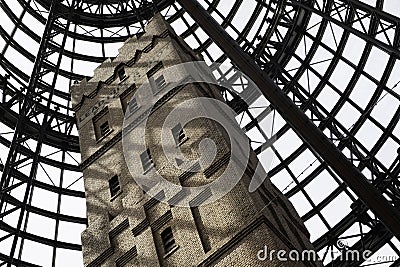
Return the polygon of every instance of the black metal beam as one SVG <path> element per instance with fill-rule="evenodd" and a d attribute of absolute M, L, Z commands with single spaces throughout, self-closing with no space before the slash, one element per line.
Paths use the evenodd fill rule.
<path fill-rule="evenodd" d="M 84 192 L 70 189 L 67 188 L 57 187 L 48 183 L 42 182 L 38 180 L 34 180 L 33 182 L 33 186 L 49 191 L 67 196 L 69 196 L 81 198 L 85 198 L 85 194 Z M 25 182 L 30 178 L 18 170 L 14 169 L 11 174 L 12 174 L 12 176 L 20 181 L 25 183 Z M 4 171 L 4 165 L 0 163 L 0 171 Z M 1 212 L 0 215 L 1 217 Z"/>
<path fill-rule="evenodd" d="M 306 10 L 310 11 L 335 24 L 347 31 L 351 33 L 381 49 L 389 54 L 397 55 L 395 56 L 400 58 L 400 50 L 395 46 L 391 44 L 387 44 L 373 36 L 359 30 L 358 30 L 351 25 L 337 19 L 332 15 L 336 13 L 323 10 L 319 10 L 312 5 L 312 1 L 305 1 L 291 0 L 293 4 L 298 6 Z M 358 12 L 362 11 L 369 15 L 371 20 L 376 22 L 382 20 L 385 24 L 391 23 L 392 28 L 398 28 L 399 19 L 394 16 L 384 12 L 380 11 L 374 7 L 365 4 L 360 1 L 346 0 L 341 0 L 342 3 L 347 10 L 352 11 Z M 334 8 L 330 11 L 336 11 Z"/>
<path fill-rule="evenodd" d="M 69 135 L 49 129 L 45 132 L 44 143 L 51 146 L 59 149 L 63 149 L 68 148 L 68 151 L 79 153 L 79 142 L 78 137 L 73 135 Z M 19 114 L 12 110 L 6 107 L 0 102 L 0 121 L 9 127 L 13 129 L 17 126 L 19 118 Z M 31 121 L 26 121 L 24 127 L 25 133 L 34 137 L 38 135 L 41 125 L 38 124 Z M 56 111 L 49 111 L 50 115 L 59 116 Z M 74 123 L 75 118 L 71 117 L 70 123 Z M 64 114 L 63 116 L 69 120 Z"/>
<path fill-rule="evenodd" d="M 156 10 L 162 10 L 166 8 L 172 4 L 175 0 L 162 0 L 150 2 L 142 0 L 139 6 L 135 6 L 137 10 L 126 10 L 130 12 L 119 11 L 118 13 L 110 14 L 106 14 L 100 11 L 97 13 L 91 13 L 90 14 L 91 10 L 82 10 L 82 3 L 87 1 L 77 1 L 69 7 L 63 4 L 58 6 L 57 12 L 67 19 L 71 19 L 71 22 L 81 25 L 84 25 L 97 27 L 101 25 L 105 27 L 117 27 L 126 25 L 127 20 L 133 23 L 140 22 L 140 20 L 147 20 L 151 18 L 154 14 Z M 38 4 L 39 3 L 48 10 L 51 5 L 51 0 L 37 0 Z M 67 14 L 69 13 L 71 7 L 75 8 L 74 12 L 74 16 L 72 18 L 68 18 Z M 18 0 L 22 6 L 25 1 Z M 117 1 L 118 4 L 122 1 Z M 110 3 L 109 5 L 114 3 Z"/>
<path fill-rule="evenodd" d="M 59 248 L 74 250 L 81 250 L 81 245 L 59 241 L 54 240 L 36 235 L 14 227 L 9 225 L 3 221 L 0 221 L 0 230 L 7 232 L 15 236 L 18 235 L 22 238 L 30 240 L 35 242 L 39 242 L 46 245 Z M 18 260 L 11 256 L 10 255 L 10 260 L 9 267 L 11 263 L 16 264 L 14 263 Z"/>
<path fill-rule="evenodd" d="M 69 118 L 65 116 L 66 121 L 61 121 L 57 110 L 57 106 L 53 107 L 56 103 L 52 100 L 56 93 L 54 89 L 57 81 L 57 77 L 61 72 L 61 61 L 64 54 L 68 30 L 71 23 L 68 19 L 65 24 L 58 23 L 59 15 L 56 8 L 60 5 L 57 1 L 52 0 L 44 32 L 42 37 L 32 73 L 25 94 L 22 99 L 18 98 L 19 114 L 12 119 L 6 115 L 10 115 L 6 108 L 0 110 L 0 116 L 3 121 L 14 122 L 9 126 L 14 127 L 15 131 L 9 146 L 9 151 L 6 163 L 2 167 L 3 171 L 0 183 L 0 200 L 1 216 L 13 213 L 19 217 L 16 225 L 10 226 L 3 222 L 0 223 L 0 228 L 10 233 L 12 241 L 7 267 L 15 264 L 21 257 L 24 239 L 34 240 L 40 243 L 67 249 L 81 250 L 81 245 L 42 238 L 27 232 L 29 213 L 33 212 L 49 218 L 77 223 L 86 223 L 86 219 L 60 214 L 59 208 L 56 212 L 49 212 L 31 205 L 33 190 L 37 184 L 36 179 L 40 162 L 42 148 L 51 131 L 53 119 L 58 124 L 66 122 L 65 132 L 68 133 L 68 124 L 72 125 L 72 120 L 68 122 Z M 13 181 L 18 175 L 18 165 L 24 164 L 31 159 L 29 176 L 21 176 L 21 182 L 14 183 Z M 23 200 L 18 200 L 12 197 L 11 191 L 25 185 Z M 28 146 L 32 153 L 27 157 L 23 157 L 26 153 L 23 143 L 29 139 L 37 140 L 32 149 Z M 42 90 L 40 85 L 44 83 L 43 76 L 48 73 L 52 73 L 51 83 L 47 84 L 49 90 Z M 63 37 L 59 48 L 50 45 L 54 38 L 60 35 Z M 43 105 L 39 103 L 38 98 L 44 91 L 49 93 Z M 57 60 L 54 64 L 49 62 L 48 56 L 58 53 Z M 65 148 L 70 141 L 64 139 L 59 145 L 65 154 Z M 36 120 L 35 129 L 27 130 L 32 117 Z M 55 30 L 54 27 L 57 23 L 63 26 L 63 30 Z M 15 208 L 7 209 L 7 204 L 12 204 Z M 55 189 L 55 186 L 46 187 L 47 190 Z M 20 248 L 17 256 L 16 254 L 18 243 Z M 67 16 L 73 15 L 71 9 Z M 59 194 L 66 193 L 56 189 Z M 60 206 L 60 197 L 57 205 Z M 56 132 L 60 136 L 66 136 Z"/>
<path fill-rule="evenodd" d="M 400 212 L 391 205 L 387 201 L 378 190 L 371 185 L 364 176 L 345 156 L 317 127 L 281 90 L 258 66 L 225 31 L 203 7 L 196 0 L 177 0 L 182 6 L 195 20 L 201 27 L 230 58 L 237 66 L 242 71 L 251 78 L 281 115 L 302 138 L 306 142 L 318 153 L 376 215 L 391 232 L 398 238 L 400 238 Z"/>

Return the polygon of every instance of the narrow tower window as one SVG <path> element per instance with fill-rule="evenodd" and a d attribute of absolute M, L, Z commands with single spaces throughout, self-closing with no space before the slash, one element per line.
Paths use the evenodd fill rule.
<path fill-rule="evenodd" d="M 128 110 L 129 112 L 130 108 L 129 105 L 134 105 L 134 104 L 130 102 L 135 101 L 137 106 L 138 106 L 136 99 L 136 97 L 134 97 L 134 95 L 136 91 L 136 86 L 137 85 L 133 84 L 127 88 L 120 96 L 120 98 L 122 109 L 124 113 Z M 134 99 L 136 100 L 133 100 Z"/>
<path fill-rule="evenodd" d="M 152 168 L 154 164 L 152 159 L 151 156 L 150 151 L 148 148 L 147 150 L 143 152 L 140 156 L 142 164 L 142 165 L 144 172 L 146 172 Z"/>
<path fill-rule="evenodd" d="M 182 142 L 184 141 L 185 137 L 186 137 L 183 129 L 180 123 L 179 123 L 174 127 L 171 129 L 176 145 L 178 145 Z"/>
<path fill-rule="evenodd" d="M 116 175 L 109 180 L 109 186 L 111 197 L 112 198 L 117 195 L 120 191 L 120 186 L 118 178 L 118 176 Z"/>
<path fill-rule="evenodd" d="M 161 232 L 161 237 L 163 244 L 164 249 L 164 253 L 167 254 L 173 250 L 176 246 L 175 239 L 174 239 L 171 227 L 167 227 L 164 231 Z"/>
<path fill-rule="evenodd" d="M 106 121 L 100 125 L 100 133 L 101 137 L 105 136 L 110 130 L 109 124 L 108 121 Z"/>
<path fill-rule="evenodd" d="M 128 105 L 129 109 L 129 112 L 132 113 L 138 109 L 138 105 L 136 99 L 137 98 L 132 98 L 129 103 Z"/>
<path fill-rule="evenodd" d="M 124 68 L 122 66 L 122 68 L 118 70 L 118 76 L 120 81 L 124 80 L 126 77 L 126 73 Z"/>
<path fill-rule="evenodd" d="M 166 85 L 166 81 L 165 80 L 164 75 L 161 75 L 155 79 L 155 83 L 158 89 L 159 90 L 163 89 Z"/>
<path fill-rule="evenodd" d="M 156 74 L 156 73 L 164 67 L 162 61 L 159 62 L 152 68 L 147 72 L 147 77 L 149 78 Z"/>
<path fill-rule="evenodd" d="M 105 107 L 105 108 L 93 117 L 93 123 L 96 140 L 100 140 L 109 133 L 111 132 L 110 118 L 109 114 L 108 107 Z"/>

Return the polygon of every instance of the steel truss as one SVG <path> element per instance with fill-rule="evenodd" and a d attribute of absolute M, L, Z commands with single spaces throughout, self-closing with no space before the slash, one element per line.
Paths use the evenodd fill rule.
<path fill-rule="evenodd" d="M 350 161 L 362 171 L 368 169 L 372 174 L 368 179 L 380 192 L 388 198 L 390 203 L 398 209 L 399 205 L 399 154 L 388 169 L 374 156 L 390 135 L 398 122 L 400 111 L 398 110 L 387 128 L 382 128 L 384 133 L 374 148 L 370 152 L 355 138 L 355 134 L 367 118 L 378 123 L 370 114 L 374 105 L 378 100 L 380 94 L 385 91 L 393 92 L 392 88 L 387 88 L 385 84 L 392 70 L 395 60 L 399 58 L 395 48 L 399 46 L 399 19 L 357 1 L 326 1 L 322 10 L 315 10 L 317 5 L 294 3 L 302 8 L 313 13 L 319 13 L 324 19 L 325 27 L 330 23 L 334 23 L 347 30 L 343 33 L 342 40 L 335 51 L 320 41 L 323 33 L 323 26 L 316 38 L 312 36 L 304 29 L 300 30 L 301 35 L 315 39 L 314 46 L 303 61 L 303 65 L 297 73 L 298 77 L 292 77 L 280 67 L 279 76 L 275 80 L 300 108 L 318 125 L 337 146 L 340 150 L 345 151 Z M 353 79 L 356 81 L 361 73 L 377 83 L 378 87 L 372 100 L 365 110 L 360 110 L 361 114 L 360 118 L 353 127 L 349 130 L 342 126 L 335 118 L 335 111 L 329 112 L 316 100 L 316 96 L 320 93 L 325 84 L 336 87 L 328 81 L 339 58 L 351 65 L 357 70 Z M 361 225 L 367 225 L 372 229 L 367 233 L 360 232 L 360 240 L 349 249 L 363 251 L 367 249 L 375 252 L 392 239 L 393 235 L 375 218 L 371 217 L 366 213 L 369 208 L 357 201 L 353 206 L 353 211 L 337 225 L 316 241 L 315 246 L 319 250 L 326 246 L 335 246 L 339 236 L 344 239 L 353 237 L 341 235 L 356 221 Z M 370 50 L 373 45 L 386 51 L 391 55 L 382 79 L 379 81 L 363 71 Z M 366 52 L 357 66 L 341 56 L 344 46 L 350 33 L 362 38 L 367 41 Z M 331 67 L 323 77 L 310 67 L 310 62 L 318 46 L 322 46 L 337 56 L 332 59 Z M 320 78 L 321 82 L 312 94 L 297 83 L 290 82 L 288 78 L 295 82 L 305 70 L 310 70 Z M 322 209 L 342 191 L 337 189 L 333 194 L 317 207 L 302 217 L 306 220 Z M 300 186 L 287 194 L 288 196 L 292 195 L 308 182 L 314 178 L 323 167 L 321 167 L 304 180 Z M 358 27 L 364 30 L 357 30 L 353 28 L 356 23 L 366 24 L 370 26 Z M 337 105 L 336 112 L 340 109 L 345 102 L 345 95 Z M 335 261 L 333 266 L 348 266 L 349 262 L 340 263 Z M 356 82 L 351 82 L 346 90 L 350 93 Z M 384 30 L 393 30 L 392 39 L 388 37 Z M 376 39 L 379 34 L 385 37 L 386 42 Z M 346 15 L 340 17 L 341 21 L 334 19 L 341 13 Z M 383 0 L 376 5 L 382 8 Z M 399 254 L 398 250 L 391 244 L 392 248 Z M 292 52 L 291 57 L 299 57 Z M 353 264 L 359 265 L 360 261 Z"/>
<path fill-rule="evenodd" d="M 114 1 L 90 0 L 65 0 L 63 5 L 59 6 L 60 14 L 67 14 L 69 10 L 74 9 L 74 16 L 71 21 L 81 24 L 98 27 L 102 25 L 106 27 L 118 26 L 126 24 L 128 20 L 130 24 L 147 20 L 151 18 L 155 12 L 160 11 L 168 7 L 174 1 L 168 0 L 155 1 L 141 0 L 134 0 L 122 1 L 118 0 Z M 37 0 L 41 5 L 48 9 L 51 3 L 51 0 Z"/>
<path fill-rule="evenodd" d="M 285 64 L 279 64 L 279 58 L 274 57 L 275 61 L 263 62 L 256 58 L 260 66 L 266 70 L 274 79 L 275 84 L 279 85 L 285 93 L 291 97 L 292 102 L 308 116 L 311 121 L 323 131 L 328 129 L 327 137 L 342 151 L 346 149 L 349 162 L 361 171 L 367 167 L 372 173 L 370 178 L 362 177 L 376 188 L 370 187 L 367 191 L 375 191 L 392 199 L 387 203 L 386 198 L 380 198 L 381 205 L 390 205 L 391 214 L 397 214 L 400 194 L 398 181 L 400 154 L 392 165 L 389 170 L 373 156 L 374 152 L 368 151 L 353 135 L 366 119 L 371 109 L 367 110 L 351 131 L 345 128 L 334 118 L 334 114 L 327 112 L 321 104 L 316 101 L 315 97 L 295 82 L 296 76 L 292 81 L 288 80 L 289 76 L 282 67 Z M 377 210 L 377 206 L 368 202 L 368 197 L 363 200 L 368 204 L 366 205 L 359 201 L 352 206 L 353 212 L 340 223 L 336 229 L 332 229 L 315 243 L 317 250 L 327 246 L 335 246 L 339 236 L 355 221 L 370 226 L 371 230 L 366 234 L 360 233 L 361 239 L 351 249 L 361 251 L 368 249 L 374 252 L 389 242 L 393 235 L 377 218 L 371 218 L 366 212 L 370 209 Z M 348 31 L 371 42 L 370 46 L 374 45 L 383 49 L 393 55 L 392 62 L 397 57 L 399 42 L 398 28 L 392 43 L 386 34 L 388 44 L 370 37 L 378 35 L 378 30 L 382 33 L 383 25 L 388 26 L 386 22 L 382 24 L 383 20 L 388 18 L 383 18 L 384 14 L 356 1 L 346 1 L 351 2 L 347 8 L 344 0 L 339 6 L 333 1 L 326 1 L 323 8 L 326 12 L 322 17 L 333 22 L 338 10 L 346 9 L 346 15 L 343 19 L 345 24 L 335 21 L 338 25 L 347 30 L 352 24 L 369 16 L 372 17 L 368 32 L 359 32 L 352 28 Z M 213 32 L 207 23 L 213 19 L 209 16 L 205 19 L 206 13 L 197 11 L 201 8 L 191 3 L 196 1 L 183 1 L 179 1 L 185 8 L 214 40 L 227 55 L 232 56 L 233 50 L 228 51 L 227 37 L 221 28 Z M 314 5 L 313 1 L 304 1 L 300 3 L 292 0 L 294 7 L 301 7 L 301 12 L 319 13 L 313 9 Z M 336 190 L 324 203 L 302 218 L 305 219 L 311 217 L 315 211 L 321 210 L 342 191 Z M 240 51 L 235 44 L 231 43 L 237 52 L 234 62 L 242 71 L 246 70 L 246 63 L 238 61 L 240 57 Z M 399 111 L 379 143 L 382 144 L 398 121 L 399 117 Z M 389 87 L 384 89 L 385 80 L 384 78 L 376 93 L 378 98 L 383 89 L 390 91 Z M 283 102 L 275 102 L 269 98 L 276 109 L 282 111 Z M 284 47 L 291 57 L 299 57 L 290 50 L 288 41 Z M 303 36 L 307 36 L 306 30 L 299 27 L 292 27 Z M 399 224 L 395 223 L 390 228 L 398 237 Z M 305 140 L 309 147 L 317 150 L 314 140 Z M 297 129 L 299 134 L 303 135 L 303 139 L 309 135 L 311 130 L 303 131 Z M 348 264 L 361 264 L 362 260 L 352 263 L 342 261 L 341 266 L 348 266 Z M 340 175 L 344 168 L 344 164 L 334 170 Z M 322 169 L 323 165 L 307 178 L 309 180 Z M 288 193 L 289 197 L 300 190 L 300 186 Z M 290 115 L 285 115 L 288 123 L 295 123 Z M 358 69 L 362 70 L 363 64 L 368 56 L 364 56 Z M 350 178 L 342 173 L 342 179 L 348 183 Z M 249 72 L 249 76 L 256 81 L 253 68 L 253 72 Z M 267 142 L 264 147 L 260 147 L 259 152 L 271 145 Z M 357 2 L 362 7 L 362 11 L 354 7 Z M 328 156 L 323 156 L 320 151 L 318 154 L 326 161 Z M 363 192 L 357 191 L 352 188 L 362 198 Z M 392 22 L 397 20 L 392 16 L 388 16 Z M 304 62 L 303 68 L 307 68 L 307 58 Z M 315 42 L 314 50 L 321 43 Z M 329 74 L 322 78 L 327 82 Z M 395 28 L 393 24 L 385 29 Z M 309 52 L 310 59 L 314 54 Z M 212 26 L 217 28 L 217 22 Z M 390 74 L 390 67 L 386 74 Z M 254 52 L 249 54 L 254 57 Z M 332 149 L 332 154 L 337 153 Z M 342 185 L 347 188 L 347 183 Z M 363 13 L 362 19 L 359 13 Z M 281 54 L 285 53 L 283 48 Z M 366 12 L 366 7 L 370 9 Z M 328 164 L 333 168 L 333 164 Z M 375 147 L 380 148 L 379 144 Z"/>
<path fill-rule="evenodd" d="M 1 166 L 2 174 L 0 185 L 1 190 L 0 195 L 0 230 L 10 233 L 0 239 L 1 243 L 12 239 L 9 255 L 0 255 L 0 259 L 7 265 L 30 266 L 34 265 L 21 261 L 22 248 L 26 239 L 49 245 L 54 247 L 53 254 L 55 255 L 57 248 L 80 250 L 80 245 L 57 241 L 58 227 L 60 220 L 86 224 L 86 219 L 73 217 L 60 214 L 60 199 L 62 194 L 84 197 L 83 193 L 67 189 L 63 190 L 59 187 L 36 181 L 38 169 L 42 162 L 61 167 L 61 183 L 63 169 L 78 171 L 77 166 L 58 162 L 41 156 L 41 151 L 44 144 L 49 144 L 64 150 L 63 157 L 65 159 L 65 146 L 75 146 L 73 150 L 78 151 L 77 141 L 76 137 L 72 138 L 65 134 L 71 131 L 74 121 L 68 116 L 58 116 L 59 105 L 53 101 L 54 89 L 60 70 L 60 66 L 71 21 L 67 20 L 62 24 L 58 11 L 59 5 L 58 1 L 52 1 L 49 10 L 44 32 L 41 38 L 39 50 L 35 60 L 34 67 L 27 86 L 18 91 L 5 84 L 3 91 L 3 100 L 0 105 L 2 112 L 3 122 L 14 128 L 14 134 L 11 143 L 2 137 L 0 142 L 9 147 L 7 161 Z M 42 215 L 56 220 L 56 230 L 54 239 L 48 239 L 31 234 L 26 231 L 30 213 Z M 31 205 L 33 191 L 35 187 L 39 187 L 56 192 L 59 198 L 57 212 L 52 212 L 35 207 Z M 16 225 L 10 225 L 4 222 L 3 218 L 12 214 L 18 214 L 18 219 Z M 23 199 L 15 199 L 13 192 L 18 190 L 24 191 Z M 55 38 L 61 37 L 62 41 L 60 46 L 55 45 Z M 13 112 L 10 108 L 18 104 L 18 113 Z M 55 64 L 48 60 L 52 56 L 56 56 L 57 60 Z M 21 172 L 20 168 L 28 169 L 29 176 Z M 28 145 L 27 140 L 36 140 L 33 144 Z M 71 18 L 74 10 L 69 10 L 68 14 Z M 53 256 L 53 267 L 55 263 L 55 256 Z"/>

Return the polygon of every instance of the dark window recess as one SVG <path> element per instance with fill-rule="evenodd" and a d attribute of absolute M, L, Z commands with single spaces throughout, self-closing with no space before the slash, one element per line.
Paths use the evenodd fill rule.
<path fill-rule="evenodd" d="M 109 212 L 107 212 L 108 214 L 109 221 L 111 222 L 116 216 L 112 214 Z"/>
<path fill-rule="evenodd" d="M 116 175 L 112 177 L 109 181 L 109 186 L 111 197 L 113 197 L 118 194 L 120 190 L 120 186 L 118 178 L 118 176 Z"/>
<path fill-rule="evenodd" d="M 124 113 L 128 110 L 129 106 L 129 102 L 135 97 L 133 97 L 136 90 L 136 86 L 137 85 L 133 84 L 123 92 L 120 96 L 121 105 Z M 135 100 L 136 102 L 136 99 Z"/>
<path fill-rule="evenodd" d="M 164 251 L 165 254 L 169 253 L 172 249 L 176 247 L 176 244 L 173 235 L 171 227 L 167 227 L 161 234 L 161 238 L 163 243 Z"/>
<path fill-rule="evenodd" d="M 143 168 L 143 169 L 145 172 L 149 170 L 154 164 L 153 165 L 153 161 L 151 157 L 150 151 L 148 148 L 147 150 L 143 152 L 140 156 Z"/>
<path fill-rule="evenodd" d="M 110 116 L 109 115 L 108 107 L 106 107 L 93 117 L 93 123 L 95 134 L 96 140 L 100 140 L 110 132 L 111 132 Z"/>
<path fill-rule="evenodd" d="M 171 130 L 176 144 L 178 145 L 184 140 L 185 136 L 185 135 L 184 131 L 180 123 L 178 123 L 175 127 L 171 128 L 173 129 Z"/>
<path fill-rule="evenodd" d="M 126 78 L 126 73 L 124 68 L 122 68 L 118 70 L 118 76 L 120 81 L 121 81 Z"/>
<path fill-rule="evenodd" d="M 129 105 L 128 103 L 129 112 L 133 112 L 137 110 L 138 109 L 138 105 L 137 103 L 136 98 L 132 98 L 129 103 Z"/>
<path fill-rule="evenodd" d="M 162 61 L 159 62 L 152 68 L 147 72 L 147 77 L 149 78 L 151 77 L 164 67 Z"/>
<path fill-rule="evenodd" d="M 101 136 L 105 136 L 110 130 L 110 129 L 108 121 L 105 121 L 104 123 L 100 125 L 100 134 Z"/>
<path fill-rule="evenodd" d="M 158 89 L 162 89 L 163 88 L 166 86 L 166 82 L 164 77 L 165 76 L 161 75 L 155 79 L 155 83 Z"/>

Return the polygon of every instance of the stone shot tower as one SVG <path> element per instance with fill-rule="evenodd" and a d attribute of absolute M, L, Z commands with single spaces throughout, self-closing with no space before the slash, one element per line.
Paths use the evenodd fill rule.
<path fill-rule="evenodd" d="M 205 190 L 192 199 L 193 207 L 178 207 L 181 195 L 170 197 L 161 189 L 157 197 L 150 197 L 135 181 L 128 169 L 123 153 L 122 143 L 124 114 L 128 111 L 133 114 L 133 122 L 130 126 L 133 136 L 140 135 L 139 129 L 147 126 L 145 149 L 132 151 L 133 159 L 129 163 L 151 181 L 157 174 L 176 184 L 189 187 L 204 185 L 217 179 L 225 169 L 230 157 L 230 144 L 227 133 L 219 124 L 207 119 L 196 119 L 184 125 L 177 122 L 169 131 L 176 143 L 170 149 L 180 149 L 185 157 L 194 160 L 199 157 L 199 143 L 205 138 L 213 140 L 216 145 L 215 158 L 205 170 L 198 166 L 198 172 L 189 172 L 177 168 L 168 161 L 163 153 L 160 135 L 161 127 L 169 112 L 184 101 L 200 97 L 223 100 L 217 87 L 203 84 L 190 84 L 173 89 L 158 101 L 155 109 L 148 110 L 143 99 L 135 95 L 136 90 L 146 81 L 150 81 L 152 93 L 156 96 L 169 82 L 168 77 L 161 74 L 162 70 L 179 63 L 199 60 L 198 56 L 178 37 L 160 15 L 155 15 L 146 28 L 145 34 L 133 37 L 126 41 L 116 58 L 107 60 L 96 69 L 93 77 L 71 87 L 72 99 L 78 125 L 87 203 L 88 228 L 82 233 L 82 246 L 85 266 L 139 266 L 144 267 L 169 266 L 322 266 L 317 261 L 299 261 L 289 262 L 281 261 L 275 256 L 262 261 L 258 252 L 266 247 L 270 250 L 296 251 L 300 252 L 312 249 L 307 230 L 288 199 L 276 189 L 268 179 L 252 194 L 248 189 L 257 159 L 252 151 L 249 162 L 236 164 L 245 170 L 242 178 L 230 192 L 218 200 L 204 205 L 199 205 L 212 196 L 213 192 Z M 148 118 L 146 126 L 140 120 L 145 114 Z M 187 108 L 202 109 L 201 105 Z"/>

